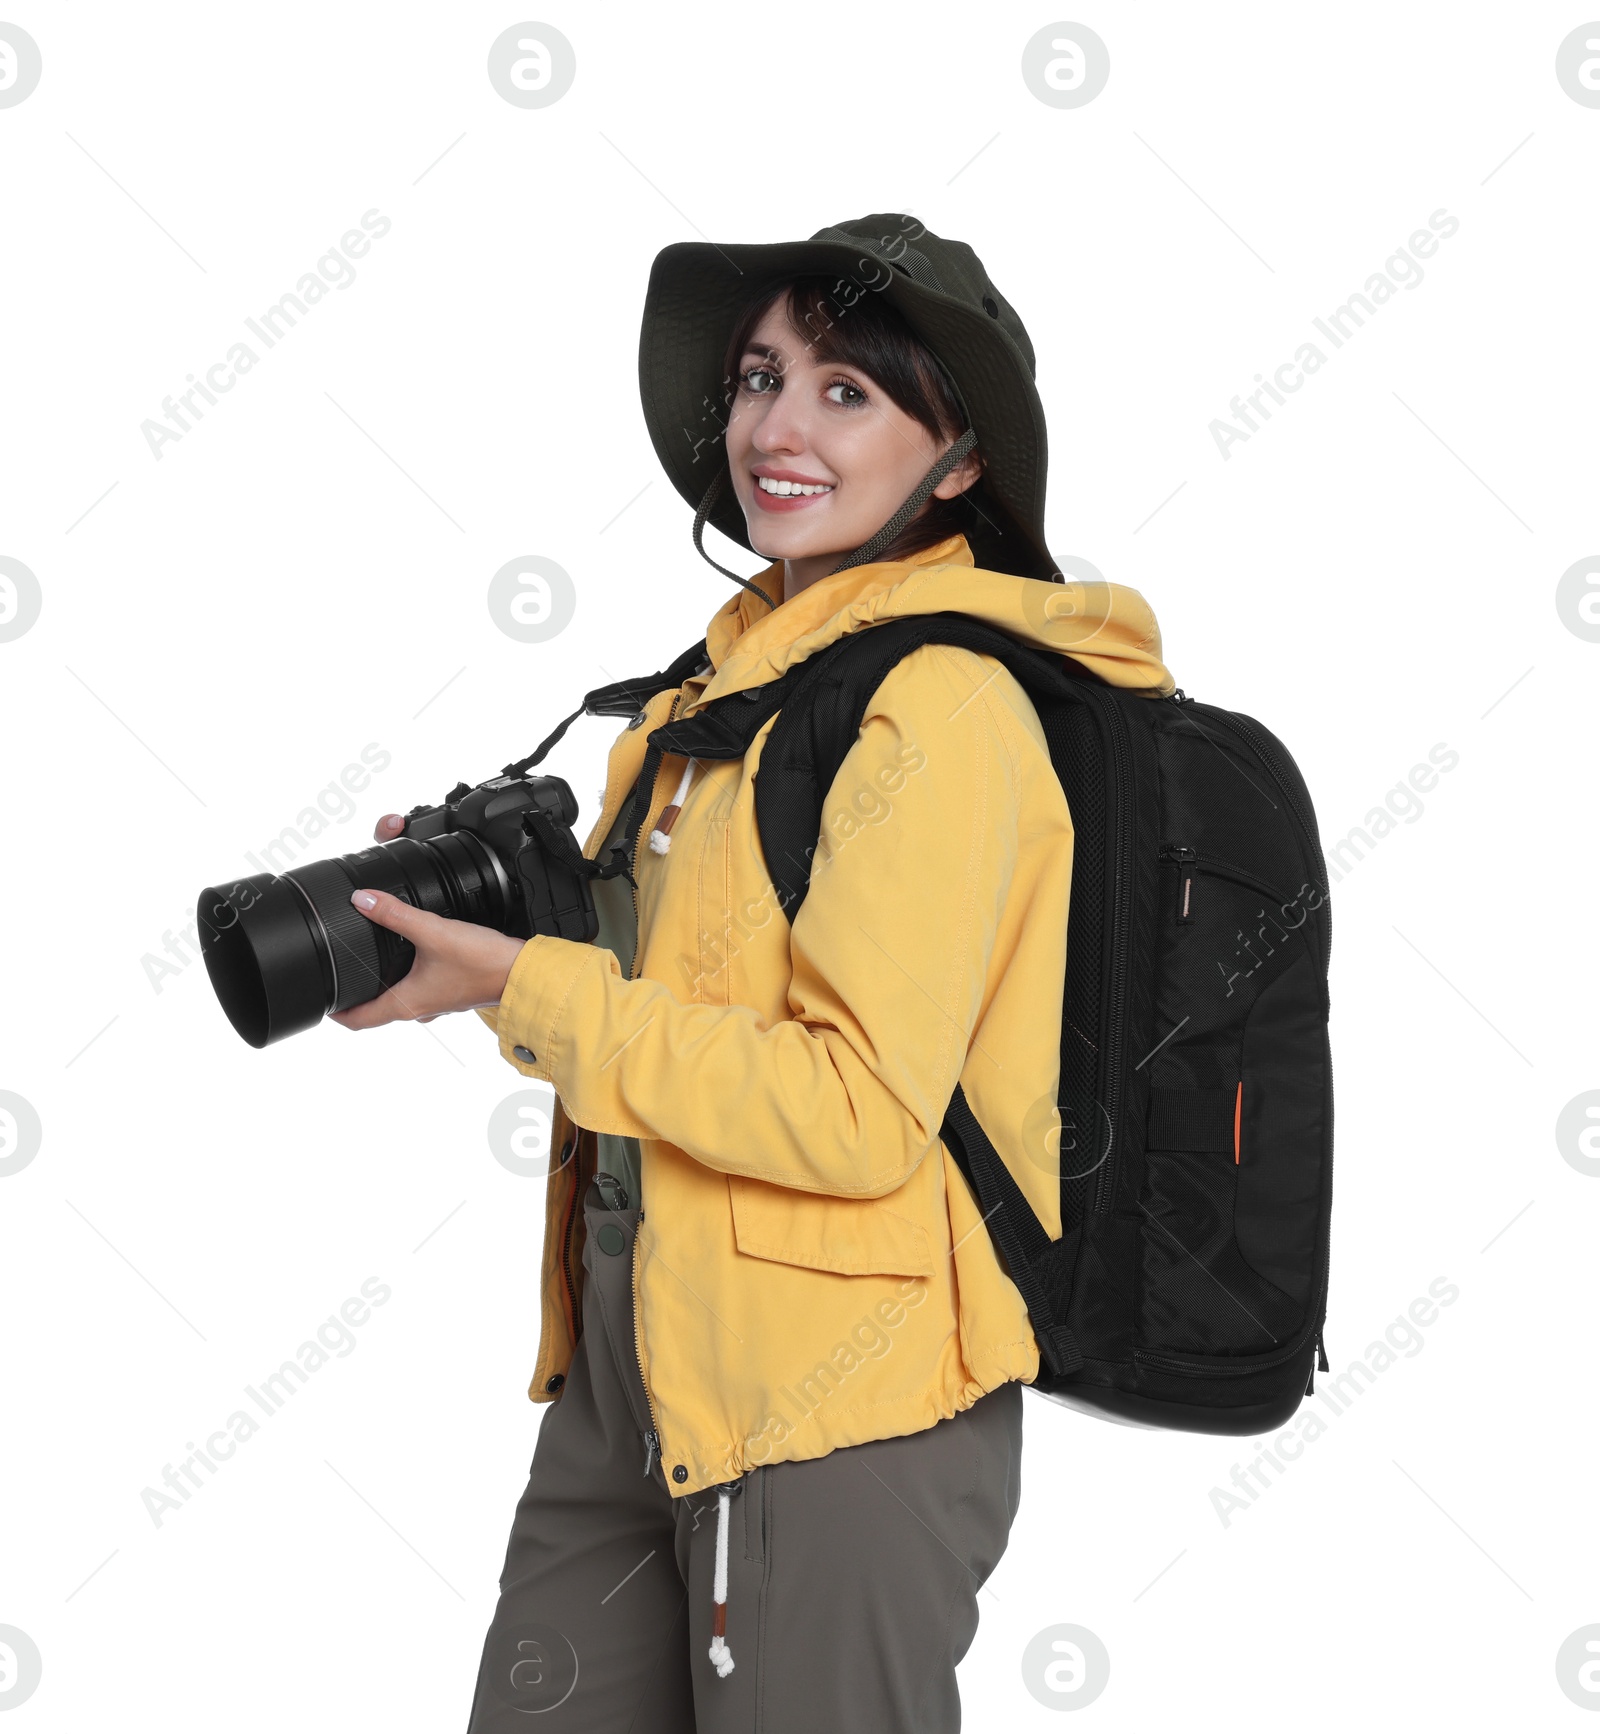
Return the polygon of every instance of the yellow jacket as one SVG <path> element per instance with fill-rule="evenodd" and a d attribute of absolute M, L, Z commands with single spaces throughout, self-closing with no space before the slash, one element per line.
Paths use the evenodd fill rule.
<path fill-rule="evenodd" d="M 1011 1379 L 1032 1380 L 1040 1359 L 1022 1298 L 1002 1268 L 967 1184 L 937 1135 L 957 1081 L 1048 1231 L 1060 1233 L 1058 1180 L 1042 1135 L 1056 1097 L 1073 831 L 1032 703 L 998 661 L 963 649 L 926 645 L 888 675 L 828 796 L 810 890 L 791 927 L 778 908 L 755 829 L 752 784 L 766 729 L 742 761 L 698 765 L 663 854 L 645 840 L 679 785 L 686 761 L 664 757 L 634 859 L 639 920 L 634 979 L 598 946 L 536 936 L 519 953 L 498 1008 L 482 1010 L 509 1064 L 557 1090 L 544 1240 L 541 1344 L 529 1396 L 539 1402 L 559 1393 L 575 1347 L 586 1189 L 600 1131 L 640 1139 L 643 1218 L 634 1252 L 635 1326 L 662 1461 L 673 1493 L 693 1493 L 757 1466 L 925 1429 Z M 843 634 L 890 618 L 956 609 L 1077 659 L 1117 686 L 1171 692 L 1155 618 L 1139 593 L 1116 585 L 1053 585 L 976 568 L 960 535 L 903 562 L 863 565 L 821 580 L 773 610 L 742 588 L 709 622 L 709 672 L 657 696 L 611 748 L 604 806 L 585 847 L 596 853 L 640 772 L 650 729 L 726 693 L 762 684 Z M 756 581 L 781 596 L 782 567 Z"/>

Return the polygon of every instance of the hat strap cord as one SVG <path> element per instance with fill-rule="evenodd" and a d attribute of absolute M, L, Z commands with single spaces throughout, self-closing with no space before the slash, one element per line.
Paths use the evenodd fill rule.
<path fill-rule="evenodd" d="M 977 444 L 976 431 L 969 426 L 937 460 L 891 518 L 866 542 L 844 558 L 829 575 L 875 560 L 902 532 L 922 508 L 944 478 Z"/>
<path fill-rule="evenodd" d="M 703 545 L 703 534 L 708 515 L 727 479 L 727 472 L 724 467 L 716 472 L 696 511 L 693 528 L 693 541 L 696 552 L 715 569 L 761 598 L 771 610 L 777 607 L 771 597 L 757 585 L 722 565 L 709 555 Z"/>

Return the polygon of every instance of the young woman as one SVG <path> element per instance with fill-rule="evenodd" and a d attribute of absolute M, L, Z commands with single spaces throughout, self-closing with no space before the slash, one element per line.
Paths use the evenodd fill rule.
<path fill-rule="evenodd" d="M 753 817 L 763 729 L 742 763 L 661 759 L 637 830 L 624 826 L 652 730 L 728 694 L 754 690 L 844 635 L 905 615 L 958 611 L 1075 658 L 1120 685 L 1172 690 L 1143 599 L 1115 586 L 1065 589 L 1043 539 L 1045 435 L 1027 333 L 972 251 L 898 216 L 873 216 L 786 245 L 668 247 L 653 267 L 640 349 L 645 418 L 672 481 L 706 519 L 771 563 L 714 614 L 692 673 L 650 700 L 616 740 L 589 856 L 622 850 L 633 876 L 596 881 L 600 943 L 515 939 L 358 891 L 356 905 L 417 945 L 416 964 L 396 989 L 337 1018 L 351 1028 L 478 1008 L 514 1069 L 557 1091 L 543 1265 L 543 1331 L 530 1397 L 550 1403 L 514 1523 L 473 1707 L 471 1734 L 527 1727 L 656 1731 L 940 1731 L 960 1726 L 955 1669 L 976 1631 L 979 1591 L 1003 1552 L 1020 1497 L 1021 1394 L 1040 1366 L 1028 1314 L 937 1131 L 958 1082 L 1043 1223 L 1059 1234 L 1058 1158 L 1046 1135 L 1056 1100 L 1073 826 L 1034 710 L 1000 662 L 960 648 L 923 645 L 885 677 L 827 797 L 808 895 L 790 923 L 775 897 Z"/>

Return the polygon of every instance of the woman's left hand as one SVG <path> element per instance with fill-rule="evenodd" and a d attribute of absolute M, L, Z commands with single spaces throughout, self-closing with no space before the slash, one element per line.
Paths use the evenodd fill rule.
<path fill-rule="evenodd" d="M 366 1029 L 403 1019 L 426 1022 L 439 1015 L 499 1004 L 512 966 L 526 942 L 481 925 L 445 918 L 416 908 L 383 891 L 358 890 L 351 901 L 365 917 L 411 941 L 417 953 L 411 969 L 398 983 L 372 1000 L 328 1016 L 348 1029 Z"/>

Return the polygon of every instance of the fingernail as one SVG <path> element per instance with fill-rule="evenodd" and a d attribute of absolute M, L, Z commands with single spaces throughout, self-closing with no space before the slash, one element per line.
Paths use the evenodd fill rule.
<path fill-rule="evenodd" d="M 363 890 L 357 890 L 352 893 L 352 902 L 361 909 L 370 911 L 376 907 L 377 899 L 373 893 Z"/>

